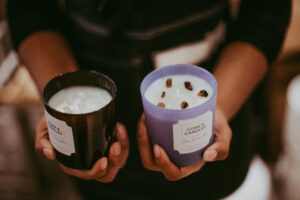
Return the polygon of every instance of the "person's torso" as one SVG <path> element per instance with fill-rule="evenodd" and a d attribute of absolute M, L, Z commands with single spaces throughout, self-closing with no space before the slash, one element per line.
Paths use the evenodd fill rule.
<path fill-rule="evenodd" d="M 125 168 L 120 171 L 113 183 L 109 184 L 89 183 L 90 189 L 101 194 L 109 196 L 113 199 L 142 199 L 146 197 L 159 199 L 170 197 L 177 199 L 184 197 L 191 198 L 198 194 L 204 199 L 220 197 L 231 192 L 243 179 L 248 166 L 248 159 L 235 154 L 225 162 L 209 164 L 199 173 L 195 173 L 187 178 L 174 182 L 167 181 L 161 173 L 148 171 L 142 166 L 136 146 L 135 135 L 135 127 L 142 110 L 139 89 L 139 85 L 142 79 L 154 67 L 151 58 L 151 53 L 196 41 L 202 40 L 207 34 L 217 27 L 221 21 L 227 21 L 228 5 L 226 0 L 220 0 L 214 1 L 206 0 L 105 0 L 67 0 L 63 7 L 68 21 L 68 39 L 79 62 L 81 68 L 94 69 L 107 74 L 117 83 L 118 93 L 116 104 L 117 118 L 127 126 L 130 140 L 130 154 Z M 237 174 L 232 167 L 233 163 L 240 164 L 241 168 Z M 226 180 L 235 179 L 234 184 L 226 185 Z M 245 140 L 239 143 L 244 144 Z M 221 171 L 226 168 L 226 172 Z"/>
<path fill-rule="evenodd" d="M 113 57 L 113 60 L 127 60 L 128 65 L 139 65 L 138 61 L 138 57 L 155 51 L 162 50 L 203 39 L 207 33 L 211 31 L 222 21 L 228 21 L 228 4 L 227 0 L 217 0 L 215 1 L 205 0 L 124 0 L 66 0 L 64 5 L 61 6 L 64 11 L 71 26 L 68 26 L 68 31 L 71 33 L 69 38 L 76 55 L 86 60 L 90 60 L 95 63 L 99 61 L 105 62 Z"/>

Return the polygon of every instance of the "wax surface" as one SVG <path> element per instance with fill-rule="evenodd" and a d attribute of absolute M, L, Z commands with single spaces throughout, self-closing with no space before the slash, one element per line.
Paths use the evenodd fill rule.
<path fill-rule="evenodd" d="M 54 109 L 64 113 L 75 114 L 82 114 L 92 112 L 98 110 L 108 104 L 112 99 L 111 94 L 106 90 L 98 87 L 90 86 L 72 86 L 59 91 L 51 97 L 48 103 Z"/>
<path fill-rule="evenodd" d="M 149 85 L 145 92 L 145 98 L 150 102 L 155 105 L 162 103 L 164 104 L 166 109 L 181 110 L 183 108 L 181 103 L 185 102 L 189 105 L 183 109 L 185 109 L 192 108 L 204 103 L 212 96 L 212 89 L 210 85 L 204 80 L 198 77 L 187 74 L 182 75 L 172 75 L 160 78 Z M 198 92 L 202 90 L 207 91 L 208 97 L 198 96 Z M 169 78 L 173 79 L 172 80 L 172 86 L 168 88 L 166 83 Z M 188 90 L 184 82 L 190 82 L 191 86 Z M 165 91 L 164 95 L 161 94 Z"/>

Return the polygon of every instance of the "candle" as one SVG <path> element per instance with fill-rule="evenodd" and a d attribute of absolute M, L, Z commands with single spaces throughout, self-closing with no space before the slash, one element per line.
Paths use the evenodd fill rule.
<path fill-rule="evenodd" d="M 147 128 L 151 143 L 160 145 L 167 153 L 170 159 L 178 166 L 188 166 L 202 161 L 202 155 L 205 150 L 213 141 L 213 131 L 217 89 L 217 84 L 213 75 L 204 69 L 197 66 L 179 64 L 160 68 L 149 73 L 142 82 L 140 90 L 141 93 Z"/>
<path fill-rule="evenodd" d="M 62 164 L 70 168 L 86 170 L 91 168 L 96 161 L 103 156 L 107 156 L 109 148 L 113 140 L 113 130 L 115 125 L 114 102 L 116 95 L 116 87 L 113 81 L 105 75 L 94 71 L 77 71 L 73 72 L 67 73 L 58 76 L 48 82 L 43 92 L 43 97 L 45 108 L 45 113 L 50 141 L 55 151 L 57 160 Z"/>
<path fill-rule="evenodd" d="M 145 98 L 150 102 L 155 105 L 168 109 L 189 109 L 200 105 L 206 102 L 212 95 L 212 89 L 208 83 L 204 80 L 198 77 L 187 74 L 182 75 L 176 75 L 166 76 L 158 79 L 153 82 L 147 89 L 145 93 Z M 172 81 L 172 84 L 168 85 L 168 80 L 170 84 Z"/>
<path fill-rule="evenodd" d="M 72 86 L 59 91 L 51 97 L 48 103 L 50 106 L 58 111 L 65 113 L 74 114 L 82 114 L 92 112 L 100 109 L 109 103 L 112 99 L 111 94 L 106 90 L 102 88 L 91 86 Z"/>

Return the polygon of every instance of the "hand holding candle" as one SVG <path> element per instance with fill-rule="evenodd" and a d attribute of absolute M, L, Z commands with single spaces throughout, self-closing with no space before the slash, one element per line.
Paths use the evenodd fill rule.
<path fill-rule="evenodd" d="M 205 150 L 203 158 L 204 160 L 196 164 L 188 166 L 179 167 L 174 164 L 170 159 L 163 148 L 155 144 L 153 147 L 150 143 L 149 136 L 147 131 L 145 119 L 143 114 L 140 120 L 139 120 L 137 132 L 137 138 L 139 150 L 142 162 L 145 168 L 152 171 L 160 171 L 164 175 L 167 180 L 174 181 L 179 180 L 196 172 L 200 170 L 206 162 L 208 162 L 226 159 L 229 153 L 229 148 L 232 134 L 231 129 L 226 118 L 221 109 L 217 105 L 216 110 L 215 118 L 214 135 L 215 133 L 214 143 Z"/>
<path fill-rule="evenodd" d="M 110 182 L 114 179 L 120 168 L 125 165 L 129 151 L 129 143 L 126 129 L 121 123 L 115 123 L 114 105 L 114 101 L 116 97 L 116 87 L 113 81 L 107 75 L 92 71 L 76 71 L 63 74 L 56 77 L 49 81 L 44 90 L 43 96 L 45 107 L 45 115 L 38 126 L 36 136 L 36 150 L 50 159 L 56 159 L 59 163 L 60 167 L 67 173 L 83 179 L 95 179 L 105 183 Z"/>
<path fill-rule="evenodd" d="M 60 164 L 60 167 L 67 173 L 76 177 L 88 180 L 94 179 L 101 182 L 106 183 L 113 181 L 119 170 L 121 168 L 125 165 L 129 152 L 129 142 L 126 129 L 121 123 L 117 123 L 114 131 L 116 132 L 117 138 L 118 140 L 112 144 L 110 148 L 108 157 L 103 157 L 97 160 L 90 170 L 80 170 L 72 169 Z M 46 120 L 44 116 L 39 123 L 36 130 L 36 135 L 35 146 L 36 150 L 39 154 L 44 156 L 53 161 L 56 157 L 54 149 L 49 140 L 47 125 Z"/>
<path fill-rule="evenodd" d="M 217 90 L 217 83 L 212 74 L 204 69 L 197 66 L 179 64 L 165 67 L 155 70 L 148 74 L 143 80 L 140 88 L 145 116 L 146 123 L 150 141 L 152 145 L 156 144 L 161 146 L 166 152 L 172 161 L 178 166 L 187 166 L 195 164 L 203 160 L 202 156 L 204 151 L 213 141 L 214 136 L 213 132 Z"/>
<path fill-rule="evenodd" d="M 180 64 L 161 68 L 153 71 L 145 77 L 141 85 L 141 92 L 145 114 L 141 118 L 138 124 L 137 137 L 141 159 L 145 168 L 154 171 L 161 171 L 168 180 L 178 180 L 200 170 L 206 161 L 207 162 L 225 159 L 228 155 L 231 138 L 231 131 L 226 118 L 223 112 L 216 104 L 217 84 L 215 79 L 211 73 L 199 67 L 190 65 Z"/>
<path fill-rule="evenodd" d="M 113 81 L 106 75 L 93 71 L 76 71 L 59 75 L 48 82 L 43 91 L 43 97 L 45 109 L 45 114 L 48 127 L 49 138 L 51 143 L 54 148 L 56 155 L 56 159 L 62 164 L 69 168 L 85 170 L 90 169 L 97 160 L 102 157 L 108 155 L 108 150 L 115 137 L 113 130 L 115 126 L 115 110 L 114 101 L 116 97 L 116 87 Z"/>

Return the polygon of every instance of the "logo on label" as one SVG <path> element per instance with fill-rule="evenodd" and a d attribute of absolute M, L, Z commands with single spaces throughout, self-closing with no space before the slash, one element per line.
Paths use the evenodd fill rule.
<path fill-rule="evenodd" d="M 199 150 L 209 144 L 210 139 L 213 133 L 212 129 L 213 117 L 213 112 L 210 110 L 205 113 L 197 117 L 185 120 L 179 120 L 178 123 L 173 125 L 173 138 L 174 150 L 176 150 L 181 154 L 185 154 L 194 152 Z"/>
<path fill-rule="evenodd" d="M 48 126 L 48 130 L 50 141 L 54 148 L 61 153 L 66 155 L 71 156 L 72 153 L 75 153 L 75 149 L 73 135 L 72 128 L 66 124 L 66 122 L 55 118 L 52 116 L 45 110 L 47 124 Z"/>

